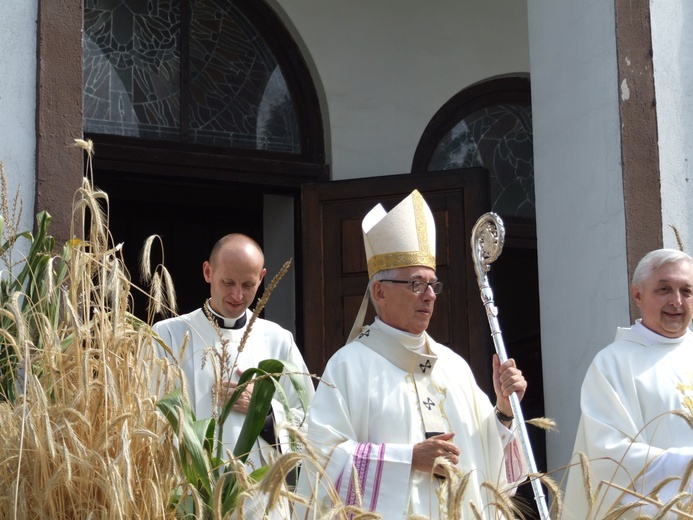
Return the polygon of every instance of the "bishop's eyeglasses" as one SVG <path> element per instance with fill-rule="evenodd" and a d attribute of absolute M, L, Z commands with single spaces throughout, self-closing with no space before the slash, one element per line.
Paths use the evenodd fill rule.
<path fill-rule="evenodd" d="M 379 281 L 386 282 L 404 284 L 409 284 L 411 291 L 417 294 L 424 294 L 429 286 L 436 295 L 441 293 L 443 288 L 443 283 L 439 281 L 433 282 L 427 282 L 420 280 L 399 280 L 385 279 Z"/>

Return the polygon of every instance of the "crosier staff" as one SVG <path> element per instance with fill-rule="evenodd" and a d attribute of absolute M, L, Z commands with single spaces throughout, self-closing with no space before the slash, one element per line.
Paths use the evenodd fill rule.
<path fill-rule="evenodd" d="M 507 360 L 507 356 L 497 317 L 498 310 L 493 301 L 493 294 L 486 274 L 490 269 L 490 264 L 500 256 L 505 238 L 505 230 L 503 222 L 497 214 L 490 212 L 481 216 L 477 221 L 472 230 L 471 241 L 472 255 L 482 301 L 485 307 L 490 326 L 496 352 L 502 364 Z M 537 469 L 517 394 L 513 392 L 510 396 L 510 404 L 519 429 L 519 436 L 523 451 L 529 466 L 531 483 L 540 518 L 546 520 L 550 518 L 540 480 L 536 477 Z"/>

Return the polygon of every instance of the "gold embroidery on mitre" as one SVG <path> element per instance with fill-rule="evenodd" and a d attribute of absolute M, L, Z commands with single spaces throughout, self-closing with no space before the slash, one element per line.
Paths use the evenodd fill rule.
<path fill-rule="evenodd" d="M 418 241 L 419 249 L 422 254 L 428 255 L 433 257 L 433 264 L 431 267 L 435 269 L 435 254 L 430 249 L 425 208 L 425 203 L 423 198 L 418 191 L 415 191 L 412 198 L 415 217 L 415 222 Z"/>
<path fill-rule="evenodd" d="M 368 260 L 368 268 L 369 278 L 379 271 L 397 268 L 415 266 L 423 266 L 435 269 L 435 256 L 427 252 L 419 251 L 412 251 L 408 252 L 398 252 L 375 255 Z"/>
<path fill-rule="evenodd" d="M 431 251 L 431 245 L 429 239 L 429 232 L 426 215 L 426 203 L 417 189 L 412 192 L 412 205 L 414 214 L 415 230 L 418 246 L 418 250 L 412 251 L 404 251 L 375 254 L 367 260 L 369 278 L 379 271 L 398 268 L 416 266 L 425 266 L 436 270 L 436 262 L 435 251 Z"/>

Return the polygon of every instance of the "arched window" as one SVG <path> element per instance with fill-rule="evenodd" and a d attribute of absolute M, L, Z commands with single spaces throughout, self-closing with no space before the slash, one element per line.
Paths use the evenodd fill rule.
<path fill-rule="evenodd" d="M 528 80 L 514 78 L 494 80 L 466 89 L 446 103 L 433 118 L 424 133 L 415 155 L 412 172 L 429 172 L 479 166 L 488 169 L 492 210 L 504 216 L 535 218 L 533 143 L 530 90 Z"/>
<path fill-rule="evenodd" d="M 537 248 L 536 236 L 531 97 L 529 80 L 520 78 L 503 78 L 481 83 L 462 91 L 445 104 L 433 117 L 423 134 L 414 157 L 412 172 L 434 175 L 436 171 L 474 167 L 482 167 L 488 170 L 491 209 L 502 216 L 506 230 L 506 239 L 502 254 L 493 265 L 491 277 L 493 281 L 494 301 L 498 306 L 505 344 L 510 357 L 514 357 L 528 379 L 535 387 L 534 393 L 522 402 L 527 417 L 538 417 L 544 414 L 540 332 Z M 538 467 L 546 467 L 544 431 L 536 429 L 530 433 Z M 524 496 L 531 503 L 531 496 Z"/>
<path fill-rule="evenodd" d="M 118 136 L 212 147 L 224 153 L 234 150 L 276 153 L 313 162 L 322 158 L 322 126 L 315 109 L 319 105 L 302 59 L 284 26 L 263 2 L 216 0 L 172 0 L 164 2 L 141 0 L 84 0 L 84 129 L 89 134 Z"/>

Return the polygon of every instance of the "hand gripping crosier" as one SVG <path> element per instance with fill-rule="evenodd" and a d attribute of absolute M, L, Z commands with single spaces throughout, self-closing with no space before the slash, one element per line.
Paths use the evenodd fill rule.
<path fill-rule="evenodd" d="M 490 212 L 481 216 L 477 221 L 472 230 L 471 241 L 472 256 L 482 301 L 485 307 L 490 326 L 496 352 L 502 364 L 507 360 L 507 356 L 497 317 L 499 312 L 493 301 L 493 294 L 488 280 L 487 273 L 490 269 L 490 264 L 500 256 L 505 238 L 505 230 L 503 222 L 497 214 Z M 531 483 L 540 518 L 546 520 L 550 518 L 543 491 L 540 481 L 536 476 L 537 472 L 536 466 L 517 394 L 513 393 L 510 397 L 510 402 L 519 430 L 519 436 L 523 451 L 529 467 Z"/>

